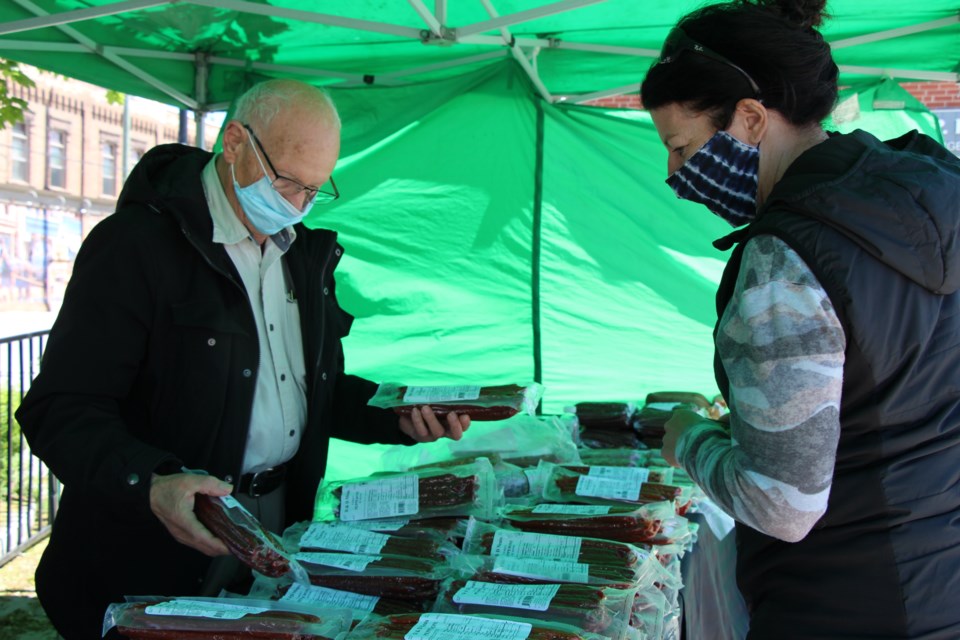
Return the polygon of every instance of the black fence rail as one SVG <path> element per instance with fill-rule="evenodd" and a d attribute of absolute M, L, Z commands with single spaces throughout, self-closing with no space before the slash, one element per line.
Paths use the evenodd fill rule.
<path fill-rule="evenodd" d="M 32 454 L 14 415 L 38 370 L 48 331 L 42 331 L 0 339 L 0 526 L 0 567 L 48 533 L 57 509 L 61 485 L 41 461 Z"/>

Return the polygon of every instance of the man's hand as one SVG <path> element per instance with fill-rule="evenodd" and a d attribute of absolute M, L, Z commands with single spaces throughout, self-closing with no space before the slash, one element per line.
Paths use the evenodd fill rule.
<path fill-rule="evenodd" d="M 433 442 L 443 437 L 447 437 L 454 440 L 460 440 L 463 434 L 469 428 L 471 421 L 467 414 L 459 415 L 453 412 L 448 413 L 446 417 L 446 425 L 442 424 L 429 406 L 419 406 L 413 408 L 410 417 L 401 416 L 399 422 L 401 431 L 418 442 Z"/>
<path fill-rule="evenodd" d="M 199 493 L 214 496 L 224 496 L 231 493 L 233 486 L 212 476 L 182 473 L 169 475 L 152 475 L 150 494 L 150 506 L 152 511 L 177 541 L 210 556 L 229 555 L 229 551 L 222 541 L 217 538 L 199 522 L 194 513 L 194 496 Z"/>
<path fill-rule="evenodd" d="M 681 435 L 689 428 L 704 421 L 706 419 L 696 412 L 684 409 L 676 409 L 669 420 L 665 424 L 665 432 L 661 451 L 661 455 L 668 464 L 678 468 L 681 466 L 676 458 L 676 444 Z"/>

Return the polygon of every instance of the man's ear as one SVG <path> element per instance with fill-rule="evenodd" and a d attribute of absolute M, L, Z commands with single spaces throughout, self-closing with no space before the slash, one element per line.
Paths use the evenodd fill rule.
<path fill-rule="evenodd" d="M 222 144 L 224 160 L 229 164 L 234 164 L 238 159 L 242 145 L 246 142 L 246 132 L 243 128 L 242 124 L 237 120 L 229 120 L 223 134 Z"/>
<path fill-rule="evenodd" d="M 730 130 L 736 128 L 741 135 L 741 139 L 753 146 L 757 146 L 763 138 L 769 125 L 768 111 L 759 100 L 751 98 L 744 98 L 737 103 L 734 114 L 734 120 Z"/>

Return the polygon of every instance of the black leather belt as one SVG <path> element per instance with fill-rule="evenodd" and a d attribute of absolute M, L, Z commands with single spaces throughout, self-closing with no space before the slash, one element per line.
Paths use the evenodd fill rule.
<path fill-rule="evenodd" d="M 277 466 L 252 473 L 248 473 L 241 476 L 236 489 L 238 493 L 246 494 L 251 497 L 256 498 L 268 494 L 280 487 L 285 478 L 286 472 L 286 465 L 282 464 Z"/>

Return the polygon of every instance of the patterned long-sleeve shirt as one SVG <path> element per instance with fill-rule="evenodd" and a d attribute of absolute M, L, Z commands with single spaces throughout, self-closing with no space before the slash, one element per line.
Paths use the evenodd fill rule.
<path fill-rule="evenodd" d="M 729 380 L 730 427 L 706 421 L 687 429 L 677 443 L 677 460 L 717 505 L 738 521 L 778 539 L 793 542 L 803 539 L 826 510 L 840 433 L 839 416 L 846 335 L 825 291 L 802 259 L 779 238 L 763 234 L 748 241 L 733 295 L 721 321 L 716 345 Z"/>

